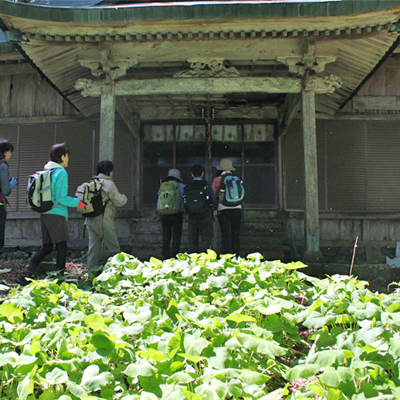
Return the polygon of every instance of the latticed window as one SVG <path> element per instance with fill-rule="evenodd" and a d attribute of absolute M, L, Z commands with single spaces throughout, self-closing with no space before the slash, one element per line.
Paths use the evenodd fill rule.
<path fill-rule="evenodd" d="M 277 175 L 276 144 L 273 125 L 261 124 L 213 124 L 210 128 L 210 144 L 207 139 L 207 128 L 205 124 L 189 125 L 174 124 L 169 125 L 145 125 L 142 132 L 143 166 L 142 182 L 143 194 L 143 205 L 154 207 L 157 193 L 161 179 L 165 178 L 170 168 L 179 168 L 184 184 L 191 180 L 190 167 L 195 164 L 200 164 L 204 166 L 206 171 L 212 170 L 212 178 L 208 177 L 210 183 L 217 174 L 216 167 L 223 158 L 231 159 L 236 170 L 235 174 L 243 179 L 246 191 L 246 207 L 272 209 L 277 207 L 277 194 L 276 185 Z"/>

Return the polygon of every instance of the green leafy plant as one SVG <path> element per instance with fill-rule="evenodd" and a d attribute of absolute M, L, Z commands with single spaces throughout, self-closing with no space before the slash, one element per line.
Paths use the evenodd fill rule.
<path fill-rule="evenodd" d="M 132 400 L 173 400 L 254 399 L 265 400 L 322 398 L 332 400 L 391 399 L 400 398 L 399 368 L 400 364 L 400 296 L 397 291 L 389 295 L 373 293 L 366 288 L 366 283 L 347 276 L 332 276 L 322 280 L 310 277 L 301 272 L 304 264 L 263 261 L 259 254 L 251 254 L 245 259 L 227 255 L 219 259 L 213 251 L 194 255 L 180 254 L 177 259 L 141 261 L 125 253 L 120 253 L 109 260 L 101 274 L 94 279 L 92 290 L 86 290 L 65 282 L 34 281 L 24 289 L 13 289 L 0 303 L 0 399 L 77 400 L 111 399 Z"/>

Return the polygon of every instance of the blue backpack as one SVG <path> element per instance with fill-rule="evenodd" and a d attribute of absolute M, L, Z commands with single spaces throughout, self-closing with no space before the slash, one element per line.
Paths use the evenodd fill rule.
<path fill-rule="evenodd" d="M 234 207 L 239 205 L 243 203 L 245 194 L 245 190 L 243 186 L 242 181 L 236 176 L 229 174 L 221 177 L 221 186 L 219 194 L 219 201 L 225 206 L 230 207 Z"/>

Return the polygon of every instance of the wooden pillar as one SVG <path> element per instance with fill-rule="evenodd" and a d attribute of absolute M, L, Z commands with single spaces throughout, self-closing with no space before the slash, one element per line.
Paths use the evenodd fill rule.
<path fill-rule="evenodd" d="M 305 190 L 304 213 L 305 243 L 305 254 L 303 258 L 306 262 L 322 262 L 322 257 L 320 250 L 319 206 L 318 203 L 318 177 L 317 154 L 316 132 L 315 109 L 315 93 L 313 89 L 308 90 L 303 83 L 301 105 L 302 103 L 302 128 L 304 152 L 304 166 Z M 305 76 L 305 83 L 307 78 Z"/>
<path fill-rule="evenodd" d="M 114 161 L 114 151 L 115 129 L 115 88 L 114 81 L 110 79 L 102 85 L 101 96 L 101 108 L 100 127 L 99 160 L 107 160 Z"/>

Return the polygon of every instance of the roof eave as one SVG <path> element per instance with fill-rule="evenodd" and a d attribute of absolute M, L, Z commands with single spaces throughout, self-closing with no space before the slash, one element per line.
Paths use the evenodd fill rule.
<path fill-rule="evenodd" d="M 378 11 L 393 8 L 400 8 L 399 0 L 373 0 L 337 1 L 300 3 L 273 3 L 260 1 L 256 3 L 242 2 L 231 2 L 223 1 L 200 4 L 192 3 L 175 3 L 137 4 L 125 6 L 114 6 L 76 9 L 36 6 L 31 4 L 17 3 L 4 0 L 0 2 L 0 13 L 5 15 L 35 20 L 58 22 L 85 23 L 93 23 L 123 21 L 146 20 L 184 19 L 221 18 L 264 18 L 291 17 L 296 18 L 333 16 L 357 14 Z"/>

